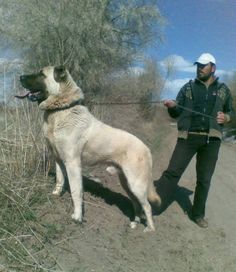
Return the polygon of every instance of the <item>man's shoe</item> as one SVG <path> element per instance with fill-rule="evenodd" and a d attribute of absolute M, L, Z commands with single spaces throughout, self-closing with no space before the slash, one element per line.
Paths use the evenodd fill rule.
<path fill-rule="evenodd" d="M 207 228 L 208 226 L 208 222 L 203 218 L 196 218 L 192 220 L 200 227 L 203 228 Z"/>

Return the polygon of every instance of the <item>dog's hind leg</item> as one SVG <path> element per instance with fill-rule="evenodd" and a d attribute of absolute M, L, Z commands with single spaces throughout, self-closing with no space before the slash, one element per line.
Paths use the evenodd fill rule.
<path fill-rule="evenodd" d="M 130 190 L 140 204 L 143 210 L 146 217 L 147 222 L 147 226 L 144 230 L 144 232 L 153 231 L 155 230 L 155 228 L 152 217 L 152 209 L 147 197 L 148 191 L 148 182 L 144 181 L 145 175 L 141 174 L 140 173 L 139 178 L 136 174 L 135 176 L 132 171 L 125 171 L 125 173 L 127 180 L 127 184 Z"/>
<path fill-rule="evenodd" d="M 131 191 L 128 186 L 126 177 L 122 171 L 121 170 L 118 172 L 119 176 L 120 182 L 123 188 L 126 192 L 129 197 L 130 198 L 133 205 L 134 211 L 135 216 L 133 221 L 131 221 L 130 226 L 134 230 L 141 221 L 141 218 L 143 214 L 141 205 L 140 204 L 138 200 L 135 196 Z"/>

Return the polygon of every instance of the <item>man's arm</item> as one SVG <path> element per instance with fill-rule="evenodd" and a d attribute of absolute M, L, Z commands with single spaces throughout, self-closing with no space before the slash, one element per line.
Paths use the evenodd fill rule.
<path fill-rule="evenodd" d="M 227 114 L 223 112 L 219 111 L 218 113 L 217 111 L 217 117 L 216 119 L 218 124 L 224 124 L 229 122 L 230 120 L 230 116 Z"/>
<path fill-rule="evenodd" d="M 230 91 L 228 87 L 225 84 L 225 87 L 227 90 L 228 95 L 223 108 L 223 112 L 219 111 L 217 114 L 217 123 L 220 124 L 224 124 L 230 122 L 233 116 L 235 116 L 235 112 L 233 108 L 233 99 Z"/>
<path fill-rule="evenodd" d="M 185 87 L 184 85 L 179 92 L 177 96 L 176 101 L 172 100 L 166 100 L 164 101 L 164 105 L 167 107 L 169 115 L 173 118 L 177 118 L 182 112 L 183 111 L 182 108 L 178 107 L 178 105 L 183 106 L 184 104 L 185 97 L 184 93 Z"/>

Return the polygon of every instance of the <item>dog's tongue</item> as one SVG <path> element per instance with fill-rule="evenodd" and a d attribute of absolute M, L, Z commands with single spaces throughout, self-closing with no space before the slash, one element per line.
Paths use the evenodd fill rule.
<path fill-rule="evenodd" d="M 16 95 L 15 96 L 16 98 L 23 99 L 27 97 L 28 95 L 29 97 L 30 91 L 28 91 L 22 94 Z"/>

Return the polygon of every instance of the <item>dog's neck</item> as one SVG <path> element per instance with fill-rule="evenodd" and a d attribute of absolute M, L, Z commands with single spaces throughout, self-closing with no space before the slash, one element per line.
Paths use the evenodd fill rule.
<path fill-rule="evenodd" d="M 77 85 L 69 73 L 67 73 L 67 80 L 65 81 L 60 82 L 60 92 L 62 93 L 67 92 L 67 93 L 71 91 L 72 90 L 78 90 L 79 88 L 79 92 L 82 93 L 82 91 Z"/>
<path fill-rule="evenodd" d="M 48 111 L 57 110 L 66 109 L 82 103 L 84 98 L 84 95 L 82 91 L 77 85 L 71 86 L 71 84 L 70 83 L 66 84 L 66 83 L 61 85 L 60 93 L 55 95 L 51 95 L 45 100 L 39 104 L 39 108 L 43 110 L 50 110 Z"/>

